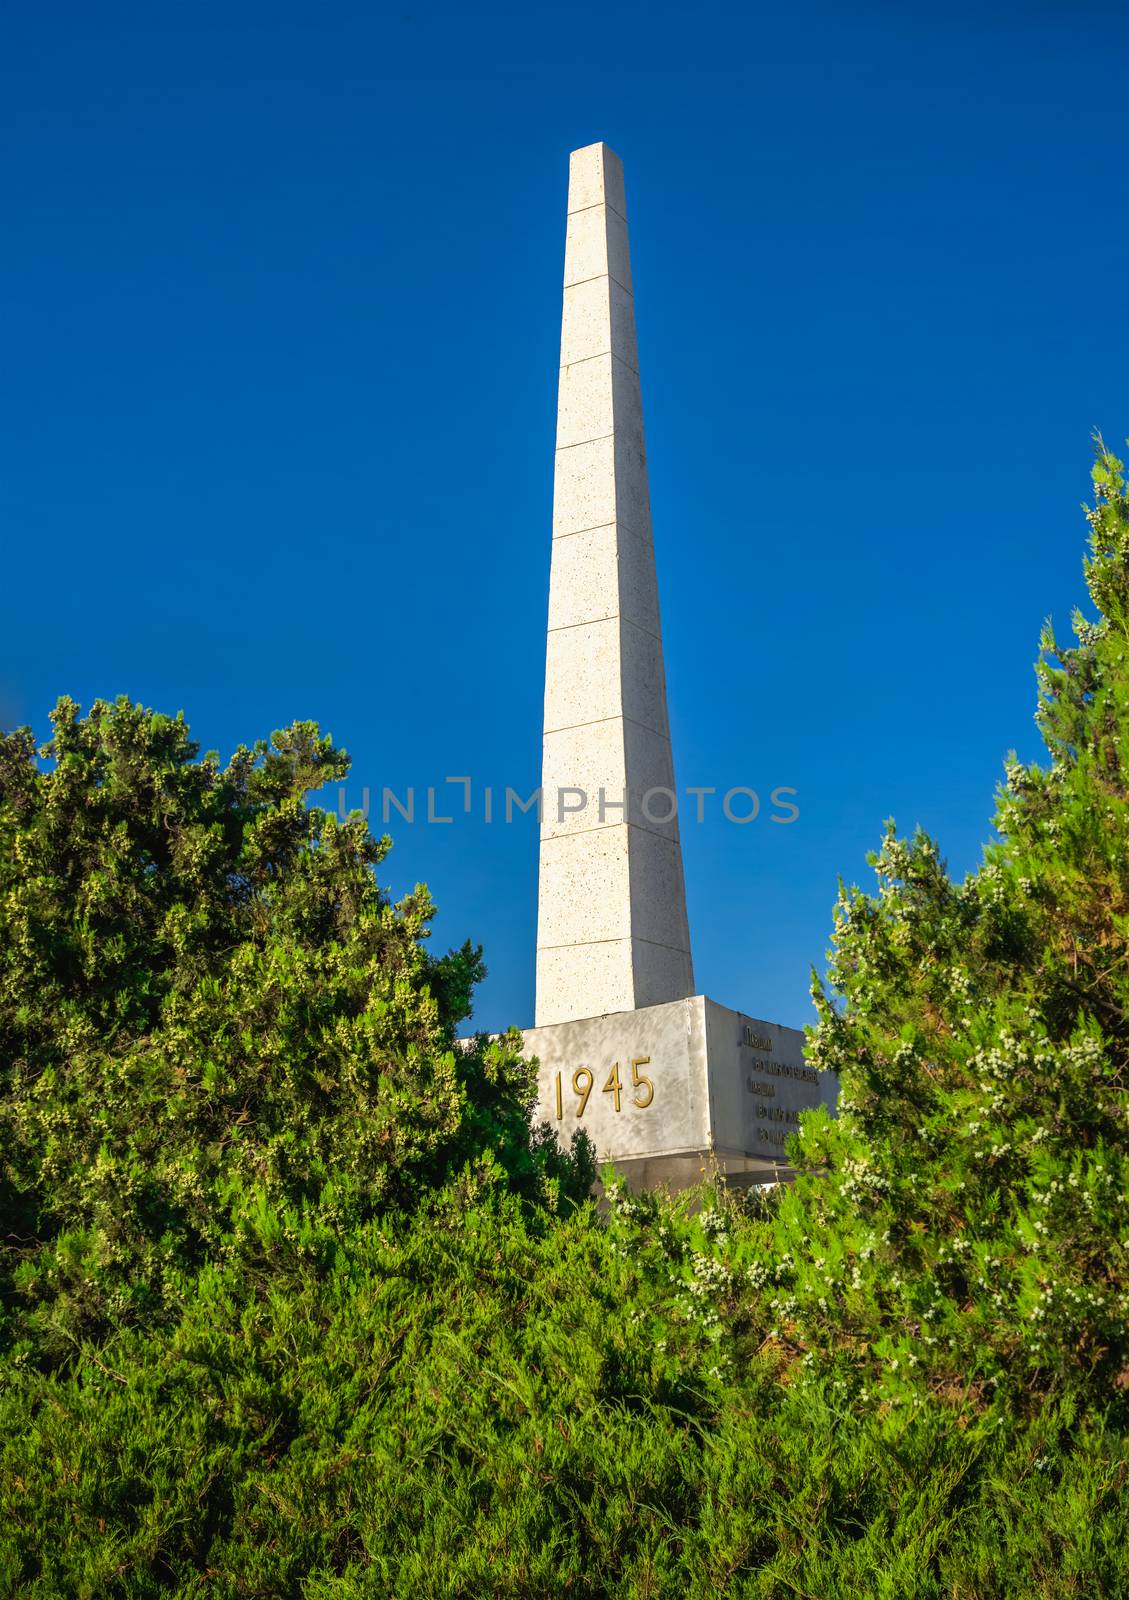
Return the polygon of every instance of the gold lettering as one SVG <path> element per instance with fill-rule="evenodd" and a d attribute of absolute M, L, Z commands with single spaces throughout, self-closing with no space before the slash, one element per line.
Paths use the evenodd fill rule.
<path fill-rule="evenodd" d="M 652 1063 L 649 1055 L 639 1055 L 630 1060 L 631 1071 L 632 1103 L 639 1109 L 646 1109 L 654 1100 L 655 1086 L 652 1078 L 639 1069 Z M 580 1102 L 575 1111 L 576 1118 L 583 1117 L 595 1085 L 595 1077 L 590 1067 L 583 1063 L 572 1072 L 571 1079 L 572 1088 Z M 620 1063 L 616 1061 L 612 1064 L 601 1091 L 612 1096 L 614 1112 L 619 1114 L 623 1109 L 622 1095 L 625 1087 L 620 1074 Z M 564 1114 L 562 1084 L 563 1072 L 559 1070 L 553 1074 L 556 1120 L 563 1120 Z M 775 1093 L 771 1086 L 765 1086 L 765 1092 Z"/>
<path fill-rule="evenodd" d="M 621 1085 L 619 1073 L 619 1063 L 615 1061 L 601 1092 L 614 1094 L 614 1109 L 617 1114 L 621 1108 Z"/>
<path fill-rule="evenodd" d="M 651 1058 L 647 1055 L 631 1059 L 632 1082 L 636 1092 L 633 1098 L 636 1106 L 641 1109 L 650 1105 L 654 1097 L 654 1086 L 652 1080 L 645 1075 L 638 1072 L 638 1067 L 650 1063 Z M 638 1091 L 645 1088 L 646 1098 L 640 1099 Z"/>

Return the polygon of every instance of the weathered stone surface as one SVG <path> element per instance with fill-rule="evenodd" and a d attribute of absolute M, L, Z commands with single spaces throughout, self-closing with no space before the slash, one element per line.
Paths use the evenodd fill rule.
<path fill-rule="evenodd" d="M 524 1036 L 526 1051 L 539 1059 L 538 1119 L 549 1122 L 566 1148 L 577 1128 L 587 1131 L 602 1159 L 612 1160 L 640 1184 L 667 1181 L 677 1188 L 711 1171 L 762 1177 L 787 1173 L 786 1140 L 797 1129 L 799 1112 L 823 1104 L 834 1107 L 835 1082 L 804 1063 L 802 1032 L 738 1013 L 698 995 L 680 1001 L 527 1030 Z M 593 1081 L 586 1097 L 587 1073 Z"/>
<path fill-rule="evenodd" d="M 630 534 L 621 525 L 613 524 L 582 531 L 554 543 L 549 606 L 549 629 L 554 630 L 604 618 L 618 614 L 658 637 L 660 632 L 654 560 L 650 542 Z"/>
<path fill-rule="evenodd" d="M 605 275 L 565 288 L 563 296 L 561 363 L 567 365 L 610 352 L 633 370 L 639 370 L 632 294 Z"/>

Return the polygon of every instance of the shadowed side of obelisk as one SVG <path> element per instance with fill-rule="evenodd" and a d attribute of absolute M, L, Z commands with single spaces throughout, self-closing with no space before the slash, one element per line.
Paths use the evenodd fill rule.
<path fill-rule="evenodd" d="M 691 996 L 694 991 L 677 814 L 670 815 L 674 784 L 651 524 L 622 165 L 607 147 L 600 143 L 572 153 L 570 163 L 545 700 L 536 1000 L 536 1026 L 650 1006 Z"/>

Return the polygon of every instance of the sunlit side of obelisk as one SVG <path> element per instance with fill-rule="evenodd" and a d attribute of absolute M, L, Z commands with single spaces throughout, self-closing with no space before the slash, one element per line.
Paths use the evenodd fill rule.
<path fill-rule="evenodd" d="M 546 664 L 535 1023 L 539 1027 L 680 1000 L 694 993 L 679 827 L 669 799 L 675 791 L 653 545 L 622 162 L 606 145 L 594 144 L 571 154 L 570 165 L 555 466 L 552 552 Z"/>

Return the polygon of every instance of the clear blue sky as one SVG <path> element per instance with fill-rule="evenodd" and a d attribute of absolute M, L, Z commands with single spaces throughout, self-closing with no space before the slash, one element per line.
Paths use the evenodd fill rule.
<path fill-rule="evenodd" d="M 297 717 L 315 718 L 353 753 L 350 805 L 369 787 L 440 784 L 448 773 L 528 792 L 538 780 L 567 151 L 603 138 L 625 159 L 674 746 L 679 783 L 795 787 L 802 815 L 793 826 L 685 825 L 684 848 L 698 986 L 718 1001 L 788 1024 L 808 1019 L 808 967 L 824 959 L 838 874 L 863 882 L 885 816 L 933 831 L 956 872 L 975 864 L 1006 751 L 1035 755 L 1033 659 L 1041 620 L 1078 604 L 1091 428 L 1118 442 L 1127 431 L 1126 8 L 1091 3 L 508 7 L 252 4 L 9 6 L 0 25 L 4 319 L 0 499 L 4 547 L 0 714 L 44 732 L 55 697 L 128 694 L 161 710 L 184 710 L 204 746 L 227 751 Z M 534 824 L 488 827 L 478 820 L 392 829 L 391 888 L 428 881 L 440 905 L 437 941 L 482 940 L 491 970 L 477 1010 L 482 1026 L 532 1021 L 537 848 Z"/>

